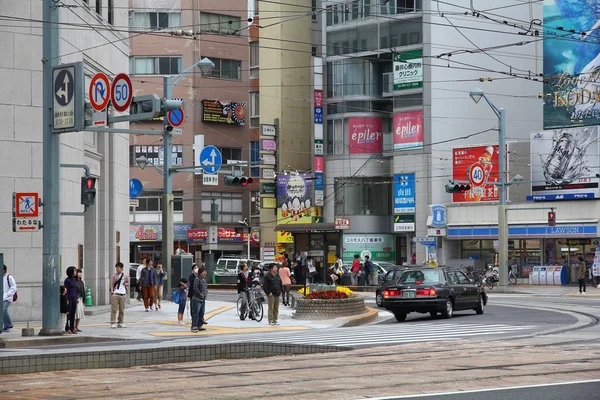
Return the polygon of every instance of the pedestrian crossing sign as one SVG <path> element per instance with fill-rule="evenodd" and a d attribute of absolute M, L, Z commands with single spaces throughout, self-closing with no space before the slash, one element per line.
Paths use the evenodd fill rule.
<path fill-rule="evenodd" d="M 14 206 L 15 216 L 18 218 L 35 218 L 39 217 L 39 208 L 38 210 L 39 197 L 38 193 L 21 193 L 17 192 L 15 195 L 15 202 Z"/>

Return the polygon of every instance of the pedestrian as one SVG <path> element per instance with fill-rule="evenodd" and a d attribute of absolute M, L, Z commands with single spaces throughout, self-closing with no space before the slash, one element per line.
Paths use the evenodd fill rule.
<path fill-rule="evenodd" d="M 146 313 L 153 308 L 154 304 L 155 292 L 155 287 L 158 281 L 156 271 L 153 267 L 153 263 L 151 259 L 147 263 L 146 267 L 141 272 L 140 276 L 142 288 L 143 299 Z"/>
<path fill-rule="evenodd" d="M 338 284 L 337 283 L 339 279 L 340 281 L 343 274 L 343 262 L 341 259 L 339 254 L 335 254 L 336 259 L 333 266 L 331 267 L 332 271 L 331 277 L 332 283 L 334 285 Z"/>
<path fill-rule="evenodd" d="M 9 332 L 13 328 L 13 324 L 8 310 L 10 305 L 16 300 L 17 286 L 16 282 L 13 276 L 7 273 L 7 266 L 3 264 L 3 277 L 4 275 L 3 284 L 4 295 L 3 298 L 3 332 Z"/>
<path fill-rule="evenodd" d="M 579 259 L 579 263 L 577 267 L 577 275 L 579 286 L 579 293 L 581 294 L 585 294 L 586 292 L 586 284 L 585 280 L 586 276 L 586 264 L 585 264 L 583 256 L 579 256 L 578 259 Z"/>
<path fill-rule="evenodd" d="M 365 256 L 364 267 L 366 278 L 367 285 L 376 285 L 378 284 L 377 280 L 377 276 L 374 265 L 373 264 L 370 259 L 370 256 L 366 255 Z"/>
<path fill-rule="evenodd" d="M 85 306 L 84 302 L 85 296 L 85 286 L 82 277 L 83 272 L 82 269 L 76 269 L 76 280 L 78 287 L 78 294 L 76 310 L 75 323 L 75 332 L 83 332 L 79 328 L 79 324 L 81 319 L 85 319 L 85 311 L 84 313 Z"/>
<path fill-rule="evenodd" d="M 268 297 L 268 319 L 269 325 L 275 326 L 279 325 L 278 321 L 279 309 L 279 297 L 282 291 L 282 283 L 277 273 L 277 266 L 274 264 L 269 267 L 269 273 L 265 277 L 265 285 L 264 290 Z"/>
<path fill-rule="evenodd" d="M 117 262 L 115 266 L 116 273 L 110 278 L 111 310 L 110 318 L 111 324 L 111 328 L 126 328 L 124 322 L 125 300 L 130 288 L 129 275 L 124 273 L 123 270 L 124 266 L 121 262 Z M 118 312 L 118 320 L 117 317 L 117 310 Z"/>
<path fill-rule="evenodd" d="M 192 324 L 191 331 L 195 332 L 207 330 L 201 326 L 207 323 L 204 319 L 205 307 L 205 303 L 208 292 L 208 287 L 205 279 L 207 274 L 207 270 L 203 267 L 199 269 L 194 269 L 196 275 L 193 284 L 193 295 L 191 301 Z"/>
<path fill-rule="evenodd" d="M 360 264 L 359 255 L 355 254 L 351 269 L 351 281 L 354 286 L 358 285 L 359 276 L 360 272 Z"/>
<path fill-rule="evenodd" d="M 69 307 L 68 304 L 67 296 L 67 292 L 66 288 L 62 285 L 60 287 L 60 311 L 61 317 L 60 322 L 60 326 L 64 327 L 64 329 L 63 333 L 67 333 L 66 330 L 67 319 Z"/>
<path fill-rule="evenodd" d="M 311 284 L 314 283 L 314 279 L 317 273 L 316 266 L 315 268 L 314 260 L 312 256 L 308 256 L 306 260 L 307 269 L 308 273 L 307 280 L 307 284 Z"/>
<path fill-rule="evenodd" d="M 282 285 L 282 300 L 284 306 L 290 306 L 290 300 L 289 302 L 290 294 L 291 280 L 291 276 L 289 268 L 284 264 L 279 270 L 279 277 L 281 281 Z"/>
<path fill-rule="evenodd" d="M 237 277 L 237 290 L 238 294 L 242 300 L 241 309 L 240 311 L 243 315 L 249 303 L 249 289 L 251 286 L 252 280 L 252 276 L 249 271 L 248 264 L 243 262 L 241 265 L 241 271 Z M 251 320 L 252 319 L 253 315 L 250 315 Z"/>
<path fill-rule="evenodd" d="M 147 261 L 147 257 L 144 257 L 141 262 L 141 263 L 138 267 L 136 273 L 136 288 L 138 293 L 137 298 L 138 301 L 142 301 L 143 294 L 142 291 L 141 278 L 141 274 L 142 270 L 146 268 Z"/>
<path fill-rule="evenodd" d="M 178 287 L 179 294 L 178 311 L 178 325 L 184 325 L 185 323 L 183 319 L 187 302 L 187 298 L 188 286 L 187 287 L 188 280 L 185 278 L 181 278 Z"/>
<path fill-rule="evenodd" d="M 155 303 L 155 307 L 157 311 L 161 309 L 161 303 L 163 296 L 164 282 L 167 278 L 166 277 L 166 273 L 163 269 L 162 262 L 158 261 L 156 265 L 157 283 L 156 289 Z"/>
<path fill-rule="evenodd" d="M 294 271 L 296 282 L 300 284 L 304 284 L 303 283 L 306 278 L 306 275 L 304 269 L 305 266 L 303 257 L 301 255 L 300 251 L 296 251 L 295 267 L 295 271 Z"/>
<path fill-rule="evenodd" d="M 75 319 L 77 310 L 77 306 L 78 292 L 79 288 L 76 277 L 76 268 L 73 266 L 69 266 L 66 271 L 67 277 L 64 282 L 64 285 L 67 291 L 67 297 L 69 309 L 68 310 L 68 316 L 67 323 L 65 327 L 65 331 L 69 334 L 77 334 L 75 327 Z"/>

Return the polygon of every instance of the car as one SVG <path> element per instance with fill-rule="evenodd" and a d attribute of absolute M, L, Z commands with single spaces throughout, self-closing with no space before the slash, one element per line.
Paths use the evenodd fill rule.
<path fill-rule="evenodd" d="M 403 271 L 409 268 L 413 267 L 413 268 L 418 266 L 410 266 L 406 265 L 402 266 L 393 265 L 387 272 L 384 276 L 380 278 L 379 284 L 376 290 L 376 295 L 375 297 L 377 306 L 383 307 L 383 287 L 387 284 L 398 279 Z"/>
<path fill-rule="evenodd" d="M 478 314 L 483 314 L 488 299 L 484 289 L 477 286 L 459 269 L 447 267 L 432 267 L 423 266 L 406 269 L 402 272 L 399 278 L 383 284 L 383 307 L 393 313 L 397 321 L 401 322 L 406 320 L 407 315 L 412 312 L 427 313 L 434 317 L 439 313 L 445 318 L 451 318 L 455 311 L 473 310 Z"/>

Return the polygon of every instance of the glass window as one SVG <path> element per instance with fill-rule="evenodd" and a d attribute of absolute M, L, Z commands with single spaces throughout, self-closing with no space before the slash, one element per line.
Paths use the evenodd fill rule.
<path fill-rule="evenodd" d="M 132 63 L 133 69 L 132 73 L 139 75 L 164 74 L 162 75 L 177 74 L 181 73 L 181 57 L 133 57 L 134 62 Z"/>
<path fill-rule="evenodd" d="M 259 43 L 260 42 L 256 41 L 249 44 L 250 48 L 250 67 L 254 67 L 259 66 Z"/>
<path fill-rule="evenodd" d="M 210 222 L 210 216 L 211 204 L 214 198 L 216 204 L 219 206 L 219 222 L 230 223 L 236 223 L 238 221 L 243 219 L 242 204 L 242 193 L 216 192 L 202 192 L 203 198 L 201 201 L 202 215 L 202 220 L 206 222 Z"/>
<path fill-rule="evenodd" d="M 249 92 L 250 114 L 250 127 L 259 127 L 260 123 L 259 113 L 260 111 L 260 106 L 259 101 L 260 97 L 259 92 Z"/>
<path fill-rule="evenodd" d="M 259 141 L 251 141 L 250 144 L 251 162 L 254 163 L 258 163 L 260 159 L 260 150 Z M 260 167 L 258 166 L 254 166 L 252 167 L 251 168 L 251 177 L 259 177 L 260 173 Z"/>
<path fill-rule="evenodd" d="M 137 30 L 142 30 L 161 29 L 179 27 L 181 26 L 181 11 L 171 12 L 144 12 L 132 11 L 130 14 L 129 23 L 130 27 Z"/>
<path fill-rule="evenodd" d="M 312 20 L 315 21 L 317 20 L 317 0 L 312 0 L 311 3 L 311 10 Z"/>
<path fill-rule="evenodd" d="M 205 33 L 229 35 L 240 35 L 241 20 L 240 17 L 218 14 L 200 12 L 200 32 Z"/>
<path fill-rule="evenodd" d="M 226 165 L 228 160 L 235 161 L 241 161 L 242 159 L 242 149 L 240 148 L 220 148 L 220 150 L 222 154 L 222 163 Z"/>
<path fill-rule="evenodd" d="M 213 62 L 215 66 L 210 75 L 210 76 L 215 78 L 237 80 L 241 80 L 241 61 L 235 60 L 225 59 L 221 59 L 210 57 Z M 200 57 L 204 59 L 204 56 Z"/>
<path fill-rule="evenodd" d="M 391 214 L 391 185 L 387 178 L 379 177 L 366 177 L 362 178 L 336 178 L 335 183 L 335 215 L 387 215 Z"/>
<path fill-rule="evenodd" d="M 412 270 L 404 271 L 400 278 L 399 282 L 403 284 L 406 283 L 418 284 L 423 283 L 436 284 L 440 283 L 440 276 L 438 270 L 432 270 L 425 269 L 421 270 Z"/>
<path fill-rule="evenodd" d="M 455 271 L 455 275 L 457 279 L 458 284 L 463 284 L 463 285 L 471 283 L 469 279 L 463 272 L 459 271 Z"/>
<path fill-rule="evenodd" d="M 327 6 L 326 9 L 326 25 L 328 26 L 332 26 L 333 24 L 333 10 L 332 12 L 333 6 Z"/>

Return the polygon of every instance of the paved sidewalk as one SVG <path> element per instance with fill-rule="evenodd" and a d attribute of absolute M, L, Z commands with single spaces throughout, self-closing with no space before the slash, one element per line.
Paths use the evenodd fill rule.
<path fill-rule="evenodd" d="M 529 294 L 545 296 L 600 296 L 600 288 L 598 288 L 593 285 L 587 285 L 586 294 L 578 294 L 579 289 L 577 284 L 567 285 L 540 285 L 518 284 L 516 285 L 511 285 L 504 289 L 496 288 L 491 290 L 487 290 L 488 293 L 519 294 Z"/>

